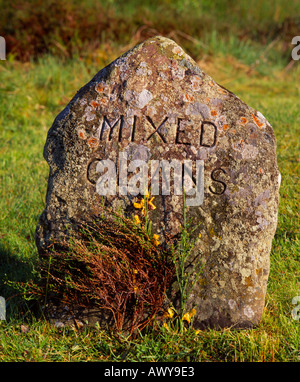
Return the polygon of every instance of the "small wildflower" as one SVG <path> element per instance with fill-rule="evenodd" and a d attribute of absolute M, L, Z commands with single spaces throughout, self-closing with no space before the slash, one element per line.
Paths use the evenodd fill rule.
<path fill-rule="evenodd" d="M 169 330 L 168 324 L 164 322 L 163 325 L 164 328 L 168 330 Z"/>
<path fill-rule="evenodd" d="M 134 218 L 134 223 L 137 225 L 141 223 L 141 222 L 138 215 L 135 215 Z"/>
<path fill-rule="evenodd" d="M 160 241 L 157 239 L 159 239 L 159 235 L 155 234 L 153 236 L 153 242 L 155 246 L 156 246 L 160 245 Z"/>
<path fill-rule="evenodd" d="M 156 209 L 156 207 L 152 202 L 154 198 L 153 196 L 148 202 L 148 207 L 151 211 L 152 210 Z"/>
<path fill-rule="evenodd" d="M 134 274 L 137 274 L 138 272 L 135 268 L 133 271 Z"/>
<path fill-rule="evenodd" d="M 144 200 L 143 198 L 140 202 L 136 202 L 134 203 L 134 207 L 138 209 L 143 209 L 144 207 Z"/>
<path fill-rule="evenodd" d="M 187 321 L 189 323 L 191 322 L 191 318 L 196 314 L 196 310 L 194 308 L 189 312 L 185 313 L 182 318 L 182 321 Z"/>
<path fill-rule="evenodd" d="M 168 318 L 173 318 L 174 314 L 174 310 L 172 308 L 168 308 L 166 312 L 164 313 L 163 317 Z"/>
<path fill-rule="evenodd" d="M 201 233 L 199 233 L 198 237 L 201 238 Z"/>

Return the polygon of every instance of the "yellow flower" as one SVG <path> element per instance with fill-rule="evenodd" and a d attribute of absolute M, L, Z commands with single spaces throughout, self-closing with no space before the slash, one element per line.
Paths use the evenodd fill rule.
<path fill-rule="evenodd" d="M 196 310 L 194 308 L 189 312 L 185 313 L 182 318 L 182 321 L 184 321 L 184 320 L 188 322 L 189 323 L 191 322 L 191 318 L 196 314 Z"/>
<path fill-rule="evenodd" d="M 166 312 L 164 313 L 163 317 L 168 318 L 172 318 L 174 315 L 174 310 L 172 308 L 168 308 Z"/>
<path fill-rule="evenodd" d="M 160 244 L 160 243 L 158 239 L 159 239 L 159 235 L 155 234 L 153 236 L 153 242 L 155 246 L 161 245 Z"/>
<path fill-rule="evenodd" d="M 137 274 L 138 272 L 135 268 L 133 271 L 134 274 Z"/>
<path fill-rule="evenodd" d="M 201 238 L 201 233 L 199 233 L 198 237 Z"/>
<path fill-rule="evenodd" d="M 156 207 L 152 202 L 154 198 L 153 196 L 148 202 L 148 207 L 151 211 L 152 210 L 156 209 Z"/>
<path fill-rule="evenodd" d="M 164 322 L 163 325 L 164 328 L 168 330 L 169 330 L 168 324 Z"/>
<path fill-rule="evenodd" d="M 186 322 L 190 323 L 190 317 L 189 313 L 185 313 L 182 318 L 182 321 L 188 321 Z"/>
<path fill-rule="evenodd" d="M 135 215 L 134 218 L 134 223 L 137 225 L 141 223 L 141 222 L 138 215 Z"/>
<path fill-rule="evenodd" d="M 138 209 L 143 209 L 144 207 L 144 199 L 142 199 L 139 203 L 137 202 L 134 203 L 134 207 Z"/>

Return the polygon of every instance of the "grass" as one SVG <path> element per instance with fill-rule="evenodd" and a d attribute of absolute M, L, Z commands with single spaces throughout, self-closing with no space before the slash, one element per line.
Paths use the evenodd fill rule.
<path fill-rule="evenodd" d="M 11 285 L 12 281 L 27 281 L 34 278 L 37 253 L 34 241 L 34 233 L 37 221 L 44 207 L 48 173 L 48 167 L 42 155 L 47 133 L 54 119 L 81 86 L 91 79 L 94 74 L 137 41 L 129 34 L 111 44 L 101 40 L 97 48 L 88 50 L 84 54 L 74 54 L 72 59 L 64 54 L 49 54 L 24 62 L 17 61 L 12 54 L 0 64 L 0 293 L 7 301 L 7 321 L 0 321 L 0 361 L 219 361 L 255 362 L 266 361 L 300 362 L 300 321 L 292 320 L 292 297 L 300 296 L 299 183 L 299 125 L 300 67 L 295 64 L 289 71 L 286 53 L 282 49 L 282 41 L 277 40 L 272 44 L 274 35 L 266 33 L 271 24 L 283 22 L 285 17 L 300 14 L 300 10 L 278 0 L 275 7 L 270 7 L 268 2 L 252 2 L 252 7 L 246 7 L 246 2 L 240 2 L 240 19 L 236 19 L 239 9 L 232 11 L 226 8 L 227 2 L 202 2 L 197 9 L 198 2 L 185 0 L 173 2 L 163 1 L 160 9 L 168 10 L 170 16 L 181 13 L 183 28 L 168 23 L 164 33 L 175 36 L 197 61 L 201 67 L 219 83 L 235 93 L 244 101 L 264 114 L 273 126 L 277 142 L 278 165 L 282 176 L 278 225 L 271 252 L 271 266 L 265 310 L 261 324 L 253 330 L 213 330 L 196 332 L 192 327 L 182 334 L 157 324 L 134 338 L 113 335 L 110 331 L 97 328 L 70 329 L 53 327 L 44 319 L 33 314 L 31 303 L 18 296 Z M 145 13 L 144 20 L 139 18 L 142 6 L 136 7 L 134 1 L 128 1 L 124 11 L 119 2 L 114 11 L 117 16 L 125 12 L 137 31 L 148 17 L 148 28 L 164 29 L 154 22 L 155 14 L 162 23 L 164 13 L 143 2 Z M 204 15 L 204 22 L 212 21 L 211 29 L 205 34 L 198 32 L 195 25 L 188 28 L 186 11 L 196 6 L 195 11 Z M 267 43 L 263 43 L 261 34 L 257 39 L 258 30 L 263 30 Z M 243 33 L 250 38 L 244 39 L 239 35 Z M 173 30 L 181 30 L 188 38 L 179 33 Z M 250 26 L 241 27 L 248 21 Z"/>
<path fill-rule="evenodd" d="M 192 54 L 214 53 L 221 50 L 235 49 L 237 53 L 249 56 L 249 50 L 253 53 L 259 49 L 269 56 L 271 51 L 273 62 L 277 61 L 282 53 L 287 61 L 290 54 L 289 45 L 292 37 L 297 34 L 300 11 L 300 4 L 296 2 L 287 2 L 283 0 L 275 0 L 271 4 L 265 0 L 242 0 L 234 4 L 229 0 L 128 0 L 69 1 L 59 0 L 33 0 L 27 1 L 11 0 L 8 7 L 6 0 L 0 0 L 0 35 L 6 37 L 8 52 L 18 59 L 25 61 L 38 57 L 42 53 L 49 53 L 62 57 L 86 56 L 87 52 L 103 47 L 107 50 L 114 46 L 131 44 L 132 40 L 138 42 L 148 37 L 158 34 L 173 38 L 181 44 Z M 265 49 L 272 43 L 273 50 Z"/>

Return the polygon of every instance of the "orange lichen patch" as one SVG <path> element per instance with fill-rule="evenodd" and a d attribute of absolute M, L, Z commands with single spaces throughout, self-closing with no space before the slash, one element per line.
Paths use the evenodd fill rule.
<path fill-rule="evenodd" d="M 109 101 L 105 98 L 101 98 L 100 101 L 101 104 L 106 105 L 108 102 Z"/>
<path fill-rule="evenodd" d="M 224 124 L 223 127 L 223 131 L 227 131 L 225 130 L 229 129 L 229 125 L 228 124 Z"/>
<path fill-rule="evenodd" d="M 85 134 L 84 130 L 79 130 L 78 134 L 79 138 L 84 139 L 86 139 L 87 138 Z"/>
<path fill-rule="evenodd" d="M 99 106 L 99 103 L 95 102 L 96 101 L 91 101 L 91 103 L 90 103 L 93 108 L 97 108 L 95 107 Z"/>
<path fill-rule="evenodd" d="M 197 76 L 193 76 L 193 81 L 198 82 L 202 82 L 202 81 L 201 77 Z"/>
<path fill-rule="evenodd" d="M 260 128 L 263 126 L 263 123 L 259 121 L 259 119 L 253 114 L 252 113 L 252 117 L 256 125 Z"/>
<path fill-rule="evenodd" d="M 217 90 L 220 94 L 227 94 L 227 91 L 224 89 L 220 87 L 218 87 Z"/>
<path fill-rule="evenodd" d="M 96 91 L 100 93 L 103 92 L 104 88 L 104 86 L 103 85 L 99 83 L 96 87 Z"/>
<path fill-rule="evenodd" d="M 197 91 L 198 90 L 200 89 L 203 81 L 202 80 L 199 76 L 193 76 L 191 80 L 192 82 L 192 86 L 193 90 Z"/>
<path fill-rule="evenodd" d="M 185 93 L 183 97 L 183 101 L 186 102 L 190 102 L 194 101 L 194 97 L 192 95 Z"/>
<path fill-rule="evenodd" d="M 215 86 L 215 85 L 214 81 L 209 81 L 209 83 L 211 86 Z"/>
<path fill-rule="evenodd" d="M 205 100 L 206 103 L 210 103 L 210 98 L 208 97 L 206 97 Z"/>
<path fill-rule="evenodd" d="M 259 173 L 262 174 L 264 173 L 264 170 L 261 168 L 259 168 Z"/>
<path fill-rule="evenodd" d="M 218 114 L 216 110 L 211 110 L 210 114 L 212 115 L 210 116 L 216 116 Z"/>
<path fill-rule="evenodd" d="M 252 287 L 253 286 L 253 282 L 251 276 L 249 276 L 245 278 L 245 283 L 247 287 Z"/>
<path fill-rule="evenodd" d="M 245 117 L 242 117 L 240 118 L 241 124 L 246 124 L 248 121 Z"/>
<path fill-rule="evenodd" d="M 88 145 L 92 148 L 94 148 L 98 146 L 99 144 L 99 139 L 95 137 L 91 137 L 88 141 Z"/>

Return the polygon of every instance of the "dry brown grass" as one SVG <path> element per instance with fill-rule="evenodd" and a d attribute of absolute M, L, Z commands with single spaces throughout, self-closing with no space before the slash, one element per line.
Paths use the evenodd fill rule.
<path fill-rule="evenodd" d="M 162 312 L 165 301 L 166 292 L 174 275 L 172 260 L 167 251 L 160 246 L 156 246 L 152 238 L 147 233 L 142 226 L 135 225 L 131 220 L 118 215 L 117 217 L 101 217 L 89 224 L 82 224 L 78 233 L 70 242 L 61 244 L 42 256 L 40 265 L 41 277 L 41 285 L 39 292 L 42 296 L 46 296 L 54 303 L 62 303 L 71 307 L 100 308 L 112 315 L 115 328 L 119 332 L 125 329 L 132 334 L 137 328 L 142 329 L 157 315 Z"/>

